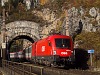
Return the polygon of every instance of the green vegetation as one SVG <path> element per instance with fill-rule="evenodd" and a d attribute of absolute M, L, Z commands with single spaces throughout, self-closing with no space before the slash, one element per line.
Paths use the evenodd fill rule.
<path fill-rule="evenodd" d="M 77 35 L 76 39 L 75 37 L 75 41 L 79 41 L 80 39 L 79 46 L 80 44 L 80 48 L 84 48 L 88 50 L 89 49 L 94 49 L 96 53 L 97 52 L 100 52 L 100 32 L 88 32 L 84 33 L 79 34 L 81 35 Z"/>
<path fill-rule="evenodd" d="M 82 48 L 87 50 L 94 49 L 95 50 L 93 58 L 94 60 L 93 59 L 94 63 L 94 66 L 97 66 L 95 67 L 99 66 L 100 68 L 100 64 L 97 62 L 100 62 L 100 32 L 88 32 L 84 33 L 84 32 L 79 35 L 77 35 L 76 39 L 75 37 L 75 41 L 79 41 L 79 48 Z"/>

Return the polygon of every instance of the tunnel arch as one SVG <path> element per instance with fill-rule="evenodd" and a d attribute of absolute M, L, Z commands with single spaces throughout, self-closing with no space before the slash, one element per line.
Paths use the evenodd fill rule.
<path fill-rule="evenodd" d="M 7 49 L 9 50 L 10 47 L 13 41 L 19 39 L 26 39 L 33 43 L 35 41 L 40 39 L 40 34 L 39 30 L 40 30 L 39 24 L 34 22 L 28 21 L 16 21 L 6 24 L 5 28 L 6 26 L 6 41 L 4 42 L 7 42 Z"/>
<path fill-rule="evenodd" d="M 9 51 L 12 44 L 15 40 L 22 39 L 26 39 L 30 41 L 32 43 L 34 43 L 36 40 L 29 36 L 25 35 L 21 35 L 17 36 L 14 38 L 8 41 L 7 47 L 7 51 L 8 49 Z"/>

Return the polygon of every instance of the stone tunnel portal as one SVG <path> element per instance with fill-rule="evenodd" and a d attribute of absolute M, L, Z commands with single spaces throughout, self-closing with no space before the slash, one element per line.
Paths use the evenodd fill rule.
<path fill-rule="evenodd" d="M 39 24 L 34 22 L 26 21 L 16 21 L 9 23 L 5 25 L 5 33 L 3 30 L 1 35 L 3 36 L 1 37 L 0 37 L 2 40 L 1 39 L 0 44 L 5 43 L 6 45 L 6 49 L 4 48 L 5 49 L 2 48 L 1 52 L 2 50 L 2 56 L 0 56 L 4 59 L 6 59 L 7 55 L 9 54 L 10 48 L 12 44 L 15 40 L 21 39 L 25 39 L 30 41 L 32 43 L 40 39 L 40 34 L 41 34 L 39 30 L 40 30 Z"/>

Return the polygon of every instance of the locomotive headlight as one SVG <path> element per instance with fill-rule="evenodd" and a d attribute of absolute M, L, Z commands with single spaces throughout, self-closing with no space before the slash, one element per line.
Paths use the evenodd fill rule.
<path fill-rule="evenodd" d="M 54 49 L 53 54 L 54 55 L 56 55 L 56 51 Z"/>

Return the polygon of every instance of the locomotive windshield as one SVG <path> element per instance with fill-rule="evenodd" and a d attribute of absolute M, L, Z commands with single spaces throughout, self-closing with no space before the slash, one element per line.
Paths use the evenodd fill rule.
<path fill-rule="evenodd" d="M 70 48 L 70 39 L 58 38 L 56 40 L 55 38 L 55 43 L 57 48 Z"/>

